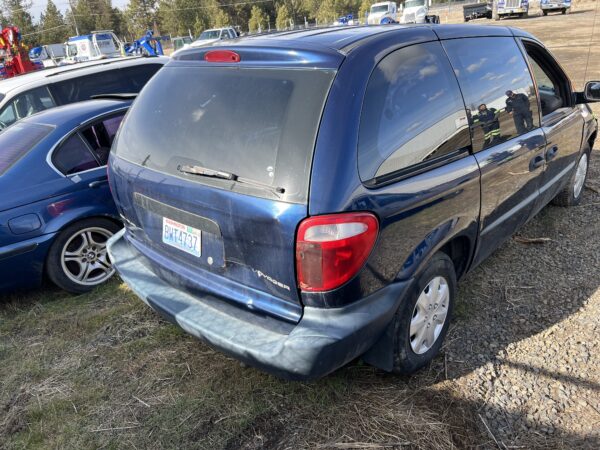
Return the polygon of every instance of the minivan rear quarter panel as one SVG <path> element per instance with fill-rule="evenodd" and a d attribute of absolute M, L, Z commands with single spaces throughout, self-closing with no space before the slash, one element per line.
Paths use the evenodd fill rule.
<path fill-rule="evenodd" d="M 380 221 L 380 235 L 364 269 L 351 281 L 338 290 L 324 293 L 302 293 L 303 304 L 334 307 L 355 301 L 393 282 L 408 279 L 422 266 L 433 252 L 453 237 L 461 235 L 468 244 L 467 259 L 471 255 L 476 239 L 479 220 L 480 196 L 479 168 L 474 157 L 466 152 L 459 158 L 433 169 L 381 187 L 367 188 L 360 179 L 357 164 L 358 132 L 365 93 L 373 69 L 385 56 L 402 47 L 437 40 L 437 35 L 429 28 L 414 28 L 396 29 L 385 34 L 387 38 L 365 43 L 349 52 L 336 77 L 323 116 L 314 155 L 309 204 L 309 214 L 314 215 L 348 211 L 366 210 L 375 213 Z M 348 86 L 354 86 L 354 95 L 344 95 Z M 345 132 L 339 133 L 339 123 L 345 123 Z"/>

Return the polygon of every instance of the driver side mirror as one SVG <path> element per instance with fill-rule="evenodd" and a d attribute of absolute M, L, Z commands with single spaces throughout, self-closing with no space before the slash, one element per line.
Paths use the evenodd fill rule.
<path fill-rule="evenodd" d="M 586 101 L 591 102 L 595 102 L 600 101 L 600 81 L 591 81 L 586 83 L 584 91 L 584 97 Z"/>

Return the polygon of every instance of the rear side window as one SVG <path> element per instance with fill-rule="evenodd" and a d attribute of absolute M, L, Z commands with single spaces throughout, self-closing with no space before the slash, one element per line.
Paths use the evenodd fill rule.
<path fill-rule="evenodd" d="M 154 63 L 152 64 L 144 64 L 131 67 L 121 68 L 116 68 L 89 75 L 73 78 L 55 83 L 50 86 L 51 91 L 59 103 L 66 104 L 90 99 L 91 96 L 104 94 L 127 93 L 138 93 L 146 83 L 163 65 Z"/>
<path fill-rule="evenodd" d="M 470 144 L 466 112 L 456 78 L 440 44 L 433 42 L 410 46 L 396 51 L 384 58 L 374 70 L 368 85 L 362 109 L 359 133 L 358 160 L 361 179 L 365 181 L 389 175 L 398 175 L 415 170 L 441 158 L 468 148 Z"/>
<path fill-rule="evenodd" d="M 79 135 L 80 134 L 74 134 L 67 139 L 53 154 L 52 161 L 55 167 L 64 174 L 68 175 L 99 167 L 99 164 Z"/>
<path fill-rule="evenodd" d="M 166 67 L 149 82 L 147 92 L 136 99 L 114 146 L 117 155 L 134 163 L 195 182 L 264 197 L 299 203 L 305 202 L 307 197 L 310 167 L 318 126 L 329 88 L 336 72 L 329 70 L 272 69 L 211 67 Z M 187 164 L 235 174 L 245 182 L 238 183 L 182 173 L 179 169 Z M 284 192 L 275 193 L 275 187 L 282 188 Z M 257 188 L 257 182 L 270 188 Z"/>
<path fill-rule="evenodd" d="M 507 37 L 490 37 L 488 38 L 471 38 L 448 40 L 443 43 L 459 81 L 470 117 L 470 124 L 474 151 L 479 151 L 523 134 L 539 126 L 539 117 L 536 94 L 529 70 L 521 52 L 514 39 Z"/>
<path fill-rule="evenodd" d="M 100 165 L 106 166 L 112 143 L 124 116 L 124 112 L 117 115 L 103 119 L 85 128 L 81 132 L 81 134 L 89 146 Z"/>
<path fill-rule="evenodd" d="M 28 152 L 53 130 L 52 127 L 43 125 L 22 123 L 17 123 L 0 134 L 0 175 L 7 171 L 12 165 Z"/>

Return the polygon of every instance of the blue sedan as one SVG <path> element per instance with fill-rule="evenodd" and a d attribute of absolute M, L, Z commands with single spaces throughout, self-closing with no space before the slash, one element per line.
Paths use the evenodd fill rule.
<path fill-rule="evenodd" d="M 21 288 L 38 287 L 45 277 L 69 292 L 82 293 L 90 290 L 111 277 L 114 272 L 106 251 L 106 241 L 122 227 L 108 186 L 106 165 L 112 141 L 132 100 L 114 98 L 93 100 L 56 108 L 37 114 L 15 124 L 0 134 L 0 292 Z"/>

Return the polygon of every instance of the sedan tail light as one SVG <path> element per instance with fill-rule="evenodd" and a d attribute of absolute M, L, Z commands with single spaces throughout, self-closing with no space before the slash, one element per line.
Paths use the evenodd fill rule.
<path fill-rule="evenodd" d="M 378 220 L 373 214 L 361 212 L 309 217 L 301 222 L 297 232 L 296 249 L 297 278 L 300 289 L 309 292 L 327 291 L 337 288 L 352 278 L 364 265 L 375 243 L 378 232 Z"/>

